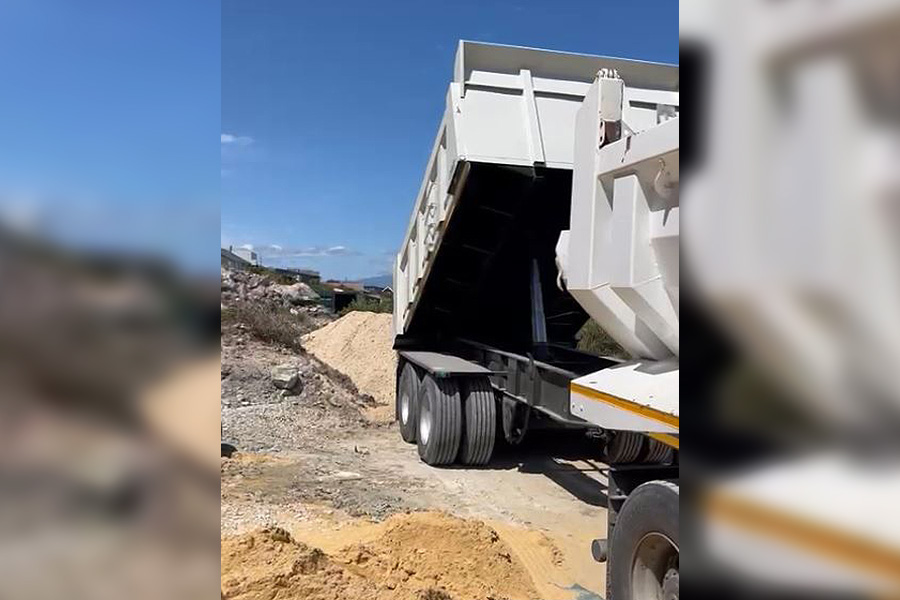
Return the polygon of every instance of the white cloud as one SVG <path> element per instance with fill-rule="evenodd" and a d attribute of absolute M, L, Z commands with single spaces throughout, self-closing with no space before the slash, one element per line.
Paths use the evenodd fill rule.
<path fill-rule="evenodd" d="M 253 143 L 253 138 L 246 136 L 241 136 L 233 134 L 227 133 L 221 133 L 221 144 L 226 145 L 240 145 L 244 146 L 249 145 Z"/>
<path fill-rule="evenodd" d="M 250 251 L 253 251 L 254 249 L 254 245 L 252 244 L 244 244 L 239 247 Z"/>
<path fill-rule="evenodd" d="M 266 245 L 252 246 L 250 247 L 264 256 L 271 258 L 303 258 L 326 257 L 349 256 L 361 256 L 360 252 L 349 248 L 343 245 L 338 245 L 326 247 L 315 246 L 309 247 L 290 247 L 286 248 L 276 244 L 268 244 Z"/>

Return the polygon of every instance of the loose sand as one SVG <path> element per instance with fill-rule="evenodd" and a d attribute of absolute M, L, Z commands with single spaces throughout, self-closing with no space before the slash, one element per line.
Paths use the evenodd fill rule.
<path fill-rule="evenodd" d="M 222 592 L 224 598 L 240 600 L 303 598 L 311 600 L 334 600 L 348 598 L 365 598 L 373 600 L 427 599 L 432 600 L 485 600 L 489 599 L 532 600 L 538 596 L 526 569 L 515 554 L 494 529 L 482 522 L 460 519 L 437 511 L 395 515 L 377 526 L 377 533 L 361 535 L 359 540 L 329 554 L 296 540 L 285 529 L 269 528 L 222 540 Z"/>
<path fill-rule="evenodd" d="M 392 349 L 391 314 L 354 311 L 303 337 L 303 346 L 320 360 L 349 377 L 361 393 L 371 395 L 379 406 L 366 414 L 372 420 L 390 422 L 394 415 L 393 407 L 395 387 L 396 354 Z"/>

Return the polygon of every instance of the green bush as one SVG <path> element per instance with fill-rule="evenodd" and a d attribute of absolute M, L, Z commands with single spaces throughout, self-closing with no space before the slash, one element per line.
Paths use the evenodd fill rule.
<path fill-rule="evenodd" d="M 589 319 L 576 335 L 578 349 L 599 356 L 608 356 L 622 358 L 628 358 L 628 353 L 592 319 Z"/>
<path fill-rule="evenodd" d="M 392 296 L 387 296 L 379 299 L 369 298 L 363 298 L 357 297 L 347 306 L 340 311 L 340 316 L 344 316 L 350 312 L 356 311 L 382 313 L 393 313 L 393 300 Z"/>
<path fill-rule="evenodd" d="M 300 337 L 311 329 L 311 323 L 308 317 L 302 313 L 295 315 L 287 308 L 272 305 L 267 306 L 249 302 L 240 302 L 221 310 L 221 328 L 242 325 L 251 336 L 263 342 L 278 344 L 294 350 L 301 350 Z"/>

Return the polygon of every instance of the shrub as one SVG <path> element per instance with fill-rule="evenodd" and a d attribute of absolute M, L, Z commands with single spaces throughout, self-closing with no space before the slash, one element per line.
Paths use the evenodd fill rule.
<path fill-rule="evenodd" d="M 303 313 L 296 315 L 292 314 L 288 308 L 274 305 L 269 306 L 248 302 L 240 302 L 221 310 L 221 325 L 223 329 L 228 326 L 243 325 L 249 334 L 260 341 L 277 344 L 296 350 L 301 350 L 300 337 L 310 329 L 310 319 Z"/>
<path fill-rule="evenodd" d="M 340 316 L 344 316 L 350 312 L 356 311 L 382 313 L 393 313 L 393 301 L 392 296 L 387 296 L 379 299 L 369 298 L 360 298 L 358 297 L 340 311 Z"/>
<path fill-rule="evenodd" d="M 576 336 L 578 341 L 577 346 L 579 350 L 599 356 L 608 356 L 622 358 L 628 358 L 629 356 L 627 352 L 592 319 L 589 319 L 581 329 Z"/>

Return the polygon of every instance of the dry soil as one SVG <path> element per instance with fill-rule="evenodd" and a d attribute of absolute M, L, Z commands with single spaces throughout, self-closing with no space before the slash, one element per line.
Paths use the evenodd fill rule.
<path fill-rule="evenodd" d="M 364 415 L 389 387 L 388 399 L 393 395 L 393 354 L 390 347 L 389 316 L 350 314 L 305 339 L 306 353 L 274 348 L 241 338 L 241 331 L 223 332 L 222 436 L 240 449 L 233 459 L 222 459 L 221 480 L 223 594 L 229 598 L 342 598 L 472 600 L 531 598 L 537 600 L 600 600 L 605 588 L 604 567 L 590 560 L 590 540 L 605 534 L 606 466 L 594 459 L 598 452 L 590 440 L 557 435 L 534 435 L 518 448 L 500 447 L 487 468 L 431 468 L 420 461 L 415 446 L 403 443 L 395 424 L 373 422 Z M 270 367 L 287 361 L 301 369 L 302 393 L 285 399 L 271 383 Z M 366 366 L 382 375 L 366 378 Z"/>

